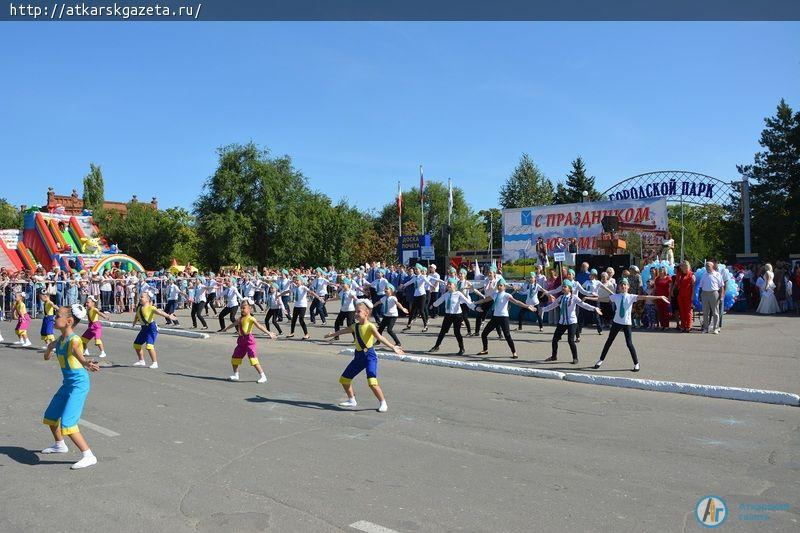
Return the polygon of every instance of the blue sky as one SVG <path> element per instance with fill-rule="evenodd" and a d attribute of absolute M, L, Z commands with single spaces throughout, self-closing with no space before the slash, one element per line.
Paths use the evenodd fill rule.
<path fill-rule="evenodd" d="M 190 206 L 216 165 L 217 146 L 253 141 L 279 154 L 289 154 L 314 188 L 337 200 L 343 197 L 363 208 L 377 208 L 393 200 L 398 179 L 406 190 L 418 184 L 418 165 L 423 163 L 427 180 L 453 180 L 476 210 L 497 206 L 497 190 L 526 151 L 550 179 L 563 180 L 572 159 L 581 154 L 601 191 L 623 178 L 651 170 L 686 169 L 729 180 L 737 176 L 735 165 L 752 160 L 765 116 L 772 115 L 781 96 L 796 110 L 800 106 L 800 24 L 789 23 L 216 23 L 2 23 L 0 32 L 0 194 L 15 204 L 42 204 L 49 184 L 65 194 L 80 184 L 90 161 L 103 166 L 107 199 L 126 200 L 135 192 L 141 200 L 157 195 L 161 206 Z"/>

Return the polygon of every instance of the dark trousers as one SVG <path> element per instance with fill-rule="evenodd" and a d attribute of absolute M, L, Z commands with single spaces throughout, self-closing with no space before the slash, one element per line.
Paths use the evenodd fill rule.
<path fill-rule="evenodd" d="M 319 316 L 323 323 L 325 323 L 328 315 L 325 305 L 325 300 L 323 299 L 316 298 L 313 299 L 310 311 L 310 319 L 312 323 L 315 323 L 315 317 Z"/>
<path fill-rule="evenodd" d="M 610 333 L 608 338 L 604 345 L 600 359 L 602 361 L 604 360 L 613 342 L 619 331 L 624 332 L 625 340 L 634 364 L 638 364 L 638 359 L 636 351 L 632 341 L 632 327 L 629 325 L 622 325 L 612 321 L 611 326 Z"/>
<path fill-rule="evenodd" d="M 502 332 L 512 353 L 516 353 L 515 346 L 510 333 L 509 322 L 509 317 L 504 317 L 492 316 L 483 331 L 481 337 L 484 351 L 488 350 L 488 336 L 495 328 Z"/>
<path fill-rule="evenodd" d="M 427 300 L 429 308 L 429 318 L 436 318 L 438 315 L 438 307 L 430 305 L 438 299 L 440 294 L 439 291 L 429 293 L 428 300 Z"/>
<path fill-rule="evenodd" d="M 220 329 L 225 329 L 225 321 L 224 319 L 226 315 L 229 315 L 230 317 L 231 324 L 234 324 L 236 320 L 236 315 L 239 305 L 231 307 L 227 307 L 220 312 L 218 316 L 219 321 L 220 325 Z"/>
<path fill-rule="evenodd" d="M 435 346 L 439 347 L 442 341 L 452 325 L 455 336 L 459 346 L 460 351 L 464 350 L 463 338 L 461 334 L 461 326 L 463 318 L 461 314 L 448 314 L 446 313 L 436 341 Z"/>
<path fill-rule="evenodd" d="M 110 312 L 112 311 L 113 295 L 113 291 L 101 291 L 101 308 L 103 311 Z M 53 297 L 53 300 L 56 300 L 56 297 Z M 171 322 L 167 321 L 167 325 Z"/>
<path fill-rule="evenodd" d="M 480 307 L 483 309 L 483 313 L 478 313 L 476 320 L 475 331 L 475 335 L 479 334 L 481 329 L 481 325 L 484 320 L 491 318 L 493 300 L 484 304 Z M 504 330 L 497 328 L 498 334 L 498 338 L 502 338 L 504 334 Z"/>
<path fill-rule="evenodd" d="M 542 313 L 539 306 L 535 312 L 531 312 L 529 309 L 523 308 L 519 308 L 518 323 L 518 327 L 522 327 L 524 316 L 529 312 L 533 314 L 538 323 L 539 328 L 541 329 L 543 325 L 542 318 Z"/>
<path fill-rule="evenodd" d="M 385 329 L 389 335 L 392 339 L 396 345 L 400 346 L 401 342 L 394 332 L 393 328 L 398 317 L 384 315 L 379 326 L 378 331 L 381 335 Z"/>
<path fill-rule="evenodd" d="M 291 326 L 290 333 L 294 334 L 296 323 L 299 321 L 301 328 L 303 331 L 304 335 L 308 333 L 307 328 L 305 321 L 306 307 L 299 307 L 295 306 L 293 310 L 291 321 Z"/>
<path fill-rule="evenodd" d="M 267 312 L 265 319 L 265 326 L 268 331 L 270 330 L 270 320 L 277 329 L 278 333 L 282 335 L 282 330 L 278 322 L 278 318 L 282 315 L 281 309 L 274 309 L 270 308 Z"/>
<path fill-rule="evenodd" d="M 209 306 L 213 311 L 216 317 L 217 313 L 218 315 L 217 309 L 215 306 L 216 297 L 216 293 L 211 293 L 207 295 L 207 300 L 205 304 L 205 314 L 208 315 Z"/>
<path fill-rule="evenodd" d="M 353 324 L 355 320 L 355 311 L 340 311 L 338 314 L 334 324 L 334 331 L 338 331 L 345 322 L 349 326 Z"/>
<path fill-rule="evenodd" d="M 462 322 L 466 327 L 468 335 L 471 335 L 471 326 L 469 320 L 469 307 L 465 304 L 461 303 L 462 318 Z"/>
<path fill-rule="evenodd" d="M 199 319 L 203 327 L 207 329 L 207 324 L 202 315 L 202 312 L 205 306 L 205 302 L 193 302 L 191 310 L 191 316 L 192 322 L 194 327 L 197 327 L 197 320 Z"/>
<path fill-rule="evenodd" d="M 596 313 L 582 308 L 578 308 L 578 317 L 577 338 L 580 338 L 582 332 L 583 326 L 589 326 L 593 321 L 599 334 L 601 331 L 602 333 L 602 328 L 600 318 Z"/>
<path fill-rule="evenodd" d="M 419 296 L 415 296 L 412 302 L 407 324 L 409 327 L 418 314 L 422 317 L 423 325 L 427 328 L 428 316 L 428 310 L 426 304 L 426 295 Z"/>
<path fill-rule="evenodd" d="M 287 295 L 285 295 L 281 297 L 281 299 L 284 305 L 284 308 L 288 310 L 290 306 L 289 304 L 290 302 L 290 297 Z M 283 321 L 283 314 L 281 314 L 280 318 L 279 316 L 279 321 Z"/>
<path fill-rule="evenodd" d="M 382 306 L 378 304 L 378 303 L 383 296 L 379 295 L 373 293 L 371 300 L 373 304 L 373 315 L 376 321 L 376 324 L 380 322 L 383 316 L 382 310 Z"/>
<path fill-rule="evenodd" d="M 568 342 L 572 355 L 573 360 L 578 360 L 577 347 L 575 340 L 578 323 L 566 325 L 562 324 L 556 325 L 552 341 L 552 356 L 557 358 L 558 344 L 564 333 L 566 331 L 568 335 Z"/>
<path fill-rule="evenodd" d="M 165 309 L 165 313 L 169 314 L 173 314 L 176 309 L 177 305 L 177 300 L 168 300 Z M 169 319 L 166 319 L 166 324 L 169 325 L 173 324 L 175 325 L 179 325 L 179 322 L 177 320 L 173 321 Z"/>
<path fill-rule="evenodd" d="M 614 311 L 611 302 L 599 302 L 598 305 L 600 308 L 603 316 L 597 316 L 598 331 L 602 331 L 603 325 L 613 324 L 613 315 Z"/>

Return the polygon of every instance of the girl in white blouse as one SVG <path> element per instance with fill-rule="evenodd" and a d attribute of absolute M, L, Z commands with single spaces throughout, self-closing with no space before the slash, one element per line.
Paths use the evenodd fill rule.
<path fill-rule="evenodd" d="M 459 346 L 459 350 L 458 355 L 464 355 L 464 350 L 463 339 L 461 333 L 461 326 L 463 318 L 462 310 L 462 306 L 465 305 L 470 309 L 475 309 L 475 304 L 461 292 L 457 290 L 458 279 L 454 278 L 450 278 L 446 283 L 447 290 L 433 303 L 434 308 L 445 303 L 445 313 L 442 325 L 435 344 L 428 352 L 434 352 L 438 351 L 441 343 L 451 326 Z"/>
<path fill-rule="evenodd" d="M 492 302 L 491 307 L 487 307 L 491 313 L 491 317 L 481 336 L 483 348 L 477 355 L 484 355 L 488 354 L 488 334 L 496 328 L 502 330 L 508 345 L 512 353 L 511 357 L 514 359 L 518 358 L 513 340 L 510 333 L 509 324 L 509 316 L 508 307 L 509 303 L 528 309 L 535 312 L 537 308 L 515 299 L 513 296 L 505 291 L 506 287 L 506 282 L 501 277 L 496 284 L 496 291 L 492 298 L 487 297 L 477 301 L 474 305 L 480 305 L 488 302 Z M 476 308 L 476 311 L 481 312 L 481 308 Z"/>
<path fill-rule="evenodd" d="M 401 346 L 401 342 L 392 329 L 398 317 L 398 309 L 407 314 L 410 312 L 402 306 L 395 295 L 395 287 L 389 282 L 385 287 L 385 292 L 376 305 L 380 307 L 382 316 L 378 330 L 379 334 L 383 334 L 384 329 L 389 334 L 397 346 Z"/>

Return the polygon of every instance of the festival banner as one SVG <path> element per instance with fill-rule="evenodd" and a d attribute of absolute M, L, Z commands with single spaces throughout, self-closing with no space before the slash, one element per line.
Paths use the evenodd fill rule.
<path fill-rule="evenodd" d="M 597 241 L 601 238 L 602 230 L 601 220 L 606 216 L 617 216 L 625 228 L 620 231 L 631 230 L 641 234 L 644 241 L 655 240 L 656 235 L 668 230 L 666 198 L 650 198 L 636 200 L 620 200 L 600 202 L 592 202 L 510 209 L 503 210 L 503 262 L 510 262 L 516 259 L 536 258 L 535 245 L 538 237 L 542 237 L 551 249 L 557 237 L 578 239 L 578 253 L 600 254 Z"/>

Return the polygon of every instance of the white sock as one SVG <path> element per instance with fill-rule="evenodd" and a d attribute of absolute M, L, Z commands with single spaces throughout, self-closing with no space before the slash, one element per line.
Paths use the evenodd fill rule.
<path fill-rule="evenodd" d="M 65 446 L 65 442 L 62 438 L 62 440 L 56 440 L 54 446 L 57 447 L 61 447 Z"/>
<path fill-rule="evenodd" d="M 88 450 L 82 452 L 82 458 L 92 457 L 94 456 L 91 450 L 90 449 L 86 449 Z"/>

